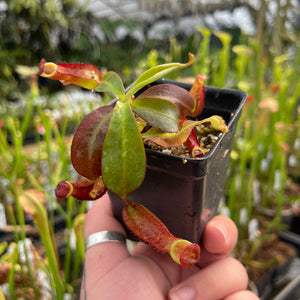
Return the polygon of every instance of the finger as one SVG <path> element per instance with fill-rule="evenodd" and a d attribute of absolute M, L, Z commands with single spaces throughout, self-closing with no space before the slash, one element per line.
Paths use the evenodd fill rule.
<path fill-rule="evenodd" d="M 125 231 L 122 225 L 115 219 L 113 214 L 110 200 L 108 195 L 106 193 L 103 197 L 95 201 L 94 205 L 91 208 L 86 215 L 85 220 L 84 236 L 86 240 L 86 238 L 93 233 L 98 231 L 105 230 L 118 231 L 125 234 Z"/>
<path fill-rule="evenodd" d="M 201 255 L 200 266 L 203 267 L 217 260 L 226 256 L 231 253 L 236 244 L 238 237 L 238 231 L 233 221 L 229 218 L 225 216 L 218 215 L 208 222 L 205 228 L 202 239 L 202 251 Z"/>
<path fill-rule="evenodd" d="M 213 218 L 206 226 L 203 236 L 203 245 L 207 252 L 214 254 L 219 254 L 228 255 L 233 249 L 237 241 L 238 236 L 238 232 L 236 226 L 232 220 L 227 217 L 222 215 L 218 215 Z"/>
<path fill-rule="evenodd" d="M 93 279 L 88 283 L 92 284 L 98 280 L 115 266 L 119 264 L 123 259 L 127 258 L 129 254 L 125 244 L 121 242 L 104 242 L 91 247 L 86 250 L 85 262 L 85 266 L 89 273 L 89 277 Z M 110 200 L 107 194 L 100 199 L 98 199 L 86 215 L 84 233 L 85 239 L 91 234 L 100 231 L 117 231 L 125 234 L 125 231 L 121 224 L 115 219 L 112 212 Z"/>
<path fill-rule="evenodd" d="M 210 265 L 172 288 L 169 292 L 169 300 L 180 299 L 199 299 L 203 300 L 214 299 L 221 299 L 238 292 L 246 289 L 248 278 L 245 268 L 237 260 L 228 257 L 218 261 Z"/>
<path fill-rule="evenodd" d="M 223 299 L 224 300 L 242 300 L 240 299 L 247 300 L 259 300 L 259 297 L 255 295 L 255 294 L 250 291 L 244 290 L 246 291 L 240 291 L 229 296 Z"/>
<path fill-rule="evenodd" d="M 131 254 L 134 256 L 144 256 L 149 258 L 157 264 L 164 272 L 170 284 L 173 285 L 177 283 L 184 278 L 191 275 L 194 271 L 190 269 L 184 269 L 179 265 L 172 260 L 171 256 L 167 253 L 163 253 L 156 250 L 151 246 L 143 242 L 139 242 L 135 247 Z M 194 268 L 198 271 L 200 269 Z M 177 274 L 181 274 L 180 276 Z"/>

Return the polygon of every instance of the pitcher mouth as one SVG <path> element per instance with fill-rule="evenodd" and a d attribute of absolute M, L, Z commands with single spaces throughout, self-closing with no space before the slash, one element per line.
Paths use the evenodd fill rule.
<path fill-rule="evenodd" d="M 39 75 L 46 77 L 50 77 L 54 75 L 56 73 L 57 69 L 57 65 L 53 63 L 50 62 L 46 63 L 47 62 L 43 59 L 42 59 L 39 65 Z"/>

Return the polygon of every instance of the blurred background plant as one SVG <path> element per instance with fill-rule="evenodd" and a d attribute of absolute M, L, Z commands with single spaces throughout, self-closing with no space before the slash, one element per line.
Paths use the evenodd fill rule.
<path fill-rule="evenodd" d="M 27 294 L 33 299 L 77 299 L 80 282 L 81 269 L 84 258 L 82 228 L 87 205 L 69 198 L 60 203 L 55 197 L 54 188 L 59 181 L 76 176 L 69 159 L 69 146 L 72 134 L 84 115 L 108 101 L 105 96 L 38 78 L 37 67 L 41 58 L 56 62 L 89 62 L 100 68 L 117 71 L 128 86 L 135 78 L 137 74 L 149 67 L 163 62 L 186 61 L 188 51 L 196 54 L 196 60 L 191 68 L 172 75 L 172 79 L 188 81 L 199 73 L 207 73 L 209 85 L 228 88 L 237 88 L 247 91 L 248 98 L 239 124 L 220 212 L 229 215 L 238 226 L 240 235 L 235 254 L 248 268 L 254 265 L 260 270 L 269 268 L 279 262 L 276 257 L 258 262 L 256 255 L 265 242 L 276 241 L 282 230 L 287 229 L 291 215 L 299 214 L 300 185 L 300 101 L 299 1 L 264 0 L 260 1 L 161 1 L 128 0 L 124 1 L 92 0 L 88 2 L 72 0 L 48 0 L 42 1 L 0 0 L 0 215 L 1 262 L 0 267 L 0 284 L 7 299 L 17 299 Z M 28 201 L 35 203 L 45 217 L 42 225 L 28 205 Z M 40 288 L 38 279 L 41 269 L 48 286 Z"/>

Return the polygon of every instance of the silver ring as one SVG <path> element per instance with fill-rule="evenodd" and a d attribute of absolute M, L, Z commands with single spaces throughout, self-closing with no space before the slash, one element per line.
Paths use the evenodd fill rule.
<path fill-rule="evenodd" d="M 94 233 L 90 235 L 89 235 L 85 241 L 85 250 L 95 245 L 106 242 L 119 242 L 126 243 L 126 239 L 125 235 L 119 232 L 115 231 L 102 231 Z"/>

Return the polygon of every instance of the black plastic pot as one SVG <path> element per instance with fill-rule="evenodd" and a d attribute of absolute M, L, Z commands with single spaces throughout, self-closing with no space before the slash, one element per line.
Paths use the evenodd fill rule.
<path fill-rule="evenodd" d="M 300 295 L 300 273 L 299 269 L 300 259 L 297 257 L 289 257 L 286 262 L 281 265 L 271 269 L 257 285 L 258 294 L 261 300 L 293 300 L 299 299 Z"/>
<path fill-rule="evenodd" d="M 186 239 L 195 242 L 199 242 L 204 228 L 206 224 L 216 213 L 223 189 L 236 127 L 242 108 L 247 96 L 245 92 L 237 90 L 222 89 L 207 86 L 205 89 L 205 104 L 204 109 L 199 118 L 200 120 L 213 115 L 219 115 L 223 117 L 229 129 L 227 133 L 222 135 L 208 154 L 201 158 L 190 158 L 184 159 L 178 156 L 163 153 L 146 148 L 147 163 L 147 167 L 145 179 L 143 183 L 136 191 L 128 196 L 131 201 L 140 203 L 144 205 L 163 221 L 169 229 L 171 233 L 178 237 Z M 114 213 L 117 219 L 122 222 L 122 210 L 124 203 L 121 199 L 114 194 L 110 193 Z M 166 80 L 159 80 L 151 85 L 163 83 L 170 83 L 178 85 L 189 90 L 192 85 Z"/>
<path fill-rule="evenodd" d="M 300 299 L 300 274 L 292 280 L 275 298 L 272 299 L 274 300 L 285 300 Z"/>
<path fill-rule="evenodd" d="M 298 256 L 300 257 L 300 235 L 292 231 L 287 230 L 283 230 L 279 232 L 279 236 L 281 240 L 290 244 L 296 248 L 298 252 Z"/>

